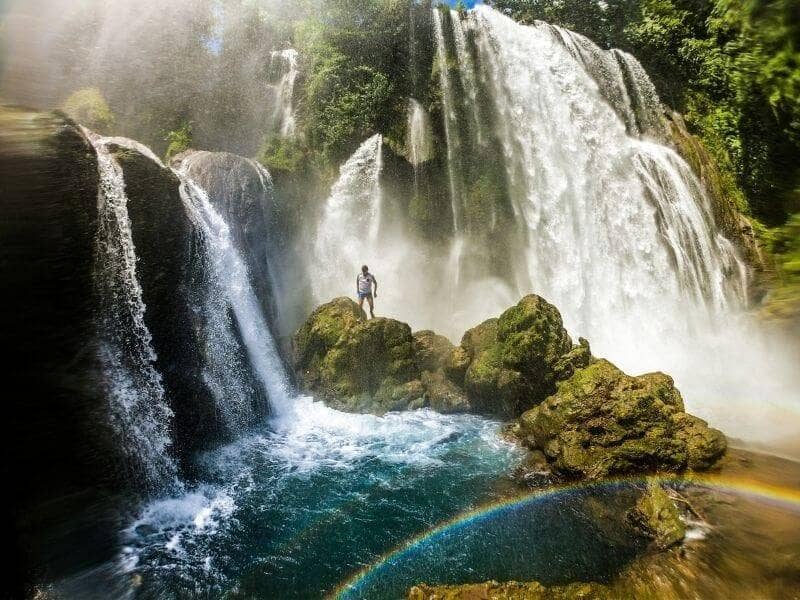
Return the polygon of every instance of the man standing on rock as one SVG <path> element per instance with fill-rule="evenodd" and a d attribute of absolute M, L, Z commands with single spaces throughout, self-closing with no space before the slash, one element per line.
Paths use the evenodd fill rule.
<path fill-rule="evenodd" d="M 357 285 L 357 292 L 359 300 L 359 306 L 363 311 L 363 304 L 365 297 L 369 305 L 371 318 L 375 318 L 374 311 L 374 305 L 373 298 L 377 296 L 377 282 L 374 276 L 370 273 L 367 265 L 361 266 L 361 273 L 357 277 L 356 281 Z"/>

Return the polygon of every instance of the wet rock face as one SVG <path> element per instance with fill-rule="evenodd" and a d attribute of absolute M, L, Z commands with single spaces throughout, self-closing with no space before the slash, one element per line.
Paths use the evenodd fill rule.
<path fill-rule="evenodd" d="M 5 495 L 3 532 L 17 564 L 11 564 L 5 590 L 23 596 L 22 588 L 33 569 L 47 565 L 47 574 L 55 576 L 109 557 L 113 547 L 109 523 L 113 516 L 111 497 L 125 489 L 120 467 L 122 459 L 109 426 L 96 347 L 93 280 L 98 184 L 97 158 L 93 148 L 76 124 L 59 113 L 45 113 L 16 108 L 0 108 L 0 241 L 0 279 L 5 287 L 0 295 L 0 329 L 6 350 L 4 416 L 11 423 L 2 439 L 4 455 L 13 458 L 4 465 L 5 480 L 13 483 L 13 492 Z M 91 539 L 90 551 L 76 555 L 71 549 Z M 17 515 L 26 515 L 27 519 L 16 521 Z"/>
<path fill-rule="evenodd" d="M 542 403 L 521 415 L 514 432 L 528 447 L 542 450 L 554 471 L 567 477 L 598 478 L 616 474 L 655 471 L 682 471 L 686 469 L 706 469 L 715 463 L 726 450 L 726 442 L 722 433 L 707 426 L 705 422 L 684 412 L 683 401 L 671 378 L 661 373 L 653 373 L 636 377 L 628 376 L 608 361 L 600 359 L 575 372 L 571 378 L 558 383 L 556 392 Z"/>
<path fill-rule="evenodd" d="M 555 307 L 536 295 L 525 296 L 516 306 L 507 310 L 497 319 L 491 319 L 466 332 L 459 347 L 451 355 L 446 371 L 454 381 L 463 383 L 471 402 L 479 411 L 504 417 L 513 417 L 540 402 L 555 390 L 555 382 L 571 375 L 575 368 L 586 364 L 590 356 L 588 344 L 584 340 L 576 347 L 564 328 L 560 314 Z"/>
<path fill-rule="evenodd" d="M 201 331 L 202 323 L 192 309 L 197 300 L 192 295 L 192 288 L 200 283 L 193 268 L 198 261 L 196 233 L 184 207 L 179 191 L 180 181 L 174 173 L 135 150 L 112 146 L 111 150 L 122 168 L 125 182 L 132 236 L 138 259 L 136 269 L 146 309 L 145 321 L 152 336 L 152 344 L 157 356 L 156 366 L 162 377 L 168 401 L 174 413 L 174 449 L 185 463 L 195 451 L 206 448 L 222 438 L 224 432 L 216 411 L 214 398 L 204 382 Z"/>
<path fill-rule="evenodd" d="M 176 166 L 185 166 L 189 176 L 206 190 L 211 203 L 224 219 L 229 227 L 235 244 L 247 266 L 251 281 L 264 313 L 270 317 L 269 322 L 274 323 L 277 319 L 277 300 L 273 295 L 273 290 L 280 287 L 277 264 L 285 251 L 280 208 L 275 198 L 270 175 L 252 160 L 231 153 L 200 151 L 188 151 L 175 157 L 171 163 Z"/>

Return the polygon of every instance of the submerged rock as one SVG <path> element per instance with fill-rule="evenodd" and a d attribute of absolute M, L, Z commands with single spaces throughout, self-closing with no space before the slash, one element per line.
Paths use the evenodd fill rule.
<path fill-rule="evenodd" d="M 293 361 L 301 384 L 305 389 L 314 393 L 332 407 L 349 412 L 364 412 L 382 414 L 389 411 L 420 407 L 425 404 L 424 391 L 415 357 L 412 333 L 408 325 L 392 319 L 378 318 L 368 320 L 355 302 L 347 298 L 337 298 L 315 310 L 293 339 Z"/>
<path fill-rule="evenodd" d="M 658 482 L 649 481 L 646 490 L 637 501 L 635 507 L 628 513 L 628 517 L 633 525 L 646 536 L 652 539 L 655 546 L 660 549 L 665 549 L 682 541 L 686 533 L 686 528 L 681 518 L 677 507 Z"/>
<path fill-rule="evenodd" d="M 600 359 L 575 372 L 571 378 L 558 383 L 556 392 L 538 406 L 524 413 L 516 425 L 514 433 L 527 446 L 542 450 L 554 471 L 568 477 L 596 478 L 631 472 L 699 470 L 709 468 L 726 450 L 726 441 L 722 433 L 707 426 L 705 422 L 684 412 L 683 401 L 671 378 L 663 373 L 652 373 L 636 377 L 628 376 L 608 361 Z"/>
<path fill-rule="evenodd" d="M 465 333 L 459 348 L 452 352 L 445 370 L 454 381 L 463 384 L 471 402 L 479 411 L 504 417 L 513 417 L 540 402 L 555 391 L 555 384 L 559 379 L 570 376 L 575 368 L 586 365 L 591 357 L 587 341 L 582 340 L 580 345 L 574 346 L 564 327 L 559 311 L 539 296 L 527 295 L 515 306 L 507 310 L 498 319 L 490 319 Z"/>
<path fill-rule="evenodd" d="M 579 599 L 592 600 L 625 600 L 619 594 L 607 586 L 597 583 L 577 583 L 555 586 L 545 586 L 537 582 L 491 582 L 454 585 L 431 586 L 422 584 L 410 588 L 407 596 L 408 600 L 575 600 Z"/>

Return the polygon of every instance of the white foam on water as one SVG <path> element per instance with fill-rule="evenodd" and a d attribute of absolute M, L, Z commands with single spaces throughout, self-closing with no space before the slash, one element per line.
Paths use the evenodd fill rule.
<path fill-rule="evenodd" d="M 380 416 L 344 413 L 331 409 L 307 396 L 292 399 L 291 410 L 273 419 L 269 430 L 249 435 L 205 456 L 201 462 L 217 484 L 203 484 L 186 493 L 149 502 L 123 533 L 125 549 L 120 557 L 120 569 L 126 572 L 172 569 L 188 579 L 202 572 L 220 583 L 225 577 L 221 570 L 228 559 L 218 553 L 217 545 L 236 537 L 240 525 L 237 516 L 242 507 L 253 503 L 254 493 L 265 509 L 282 511 L 285 519 L 293 519 L 307 509 L 291 504 L 294 500 L 285 496 L 285 490 L 295 481 L 304 481 L 321 474 L 333 479 L 362 469 L 360 477 L 378 477 L 377 484 L 390 489 L 397 484 L 398 468 L 423 472 L 444 467 L 446 462 L 460 459 L 447 456 L 456 448 L 468 453 L 479 452 L 484 465 L 470 474 L 503 472 L 521 456 L 519 448 L 499 437 L 499 423 L 470 415 L 440 415 L 426 409 Z M 356 491 L 347 495 L 352 502 L 363 496 Z M 390 467 L 390 473 L 381 476 L 379 465 Z M 291 556 L 280 559 L 291 562 Z"/>

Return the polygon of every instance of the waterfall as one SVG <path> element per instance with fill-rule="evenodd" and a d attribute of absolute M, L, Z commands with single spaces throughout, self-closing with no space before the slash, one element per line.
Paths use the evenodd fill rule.
<path fill-rule="evenodd" d="M 277 83 L 271 86 L 273 101 L 273 107 L 271 131 L 283 137 L 290 137 L 294 135 L 296 124 L 293 101 L 295 85 L 298 74 L 298 52 L 292 48 L 271 52 L 270 71 L 278 75 Z"/>
<path fill-rule="evenodd" d="M 687 312 L 689 306 L 701 309 L 703 320 L 707 313 L 740 305 L 745 271 L 730 243 L 715 230 L 708 197 L 688 166 L 670 148 L 629 135 L 629 127 L 639 122 L 635 117 L 629 125 L 606 98 L 610 80 L 621 90 L 627 90 L 618 60 L 584 39 L 545 25 L 525 27 L 486 7 L 473 10 L 466 22 L 475 32 L 480 59 L 488 66 L 490 91 L 501 126 L 497 134 L 504 149 L 508 178 L 515 178 L 511 198 L 524 238 L 515 266 L 526 265 L 516 275 L 519 287 L 536 289 L 559 306 L 572 330 L 591 338 L 598 349 L 619 348 L 626 338 L 621 332 L 630 331 L 628 352 L 635 357 L 642 336 L 687 335 L 692 326 L 684 319 L 670 318 Z M 625 114 L 634 115 L 645 99 L 630 100 L 631 94 L 619 92 L 616 99 L 625 98 Z M 595 66 L 603 87 L 593 78 Z"/>
<path fill-rule="evenodd" d="M 438 68 L 442 95 L 442 107 L 447 150 L 447 167 L 453 224 L 455 233 L 460 233 L 462 226 L 462 191 L 459 185 L 460 181 L 457 175 L 460 169 L 458 162 L 461 156 L 461 144 L 458 119 L 454 104 L 454 95 L 444 36 L 444 29 L 442 19 L 442 12 L 438 9 L 433 9 Z"/>
<path fill-rule="evenodd" d="M 409 161 L 416 169 L 420 164 L 429 160 L 433 157 L 433 148 L 432 133 L 429 115 L 423 106 L 415 98 L 409 98 L 407 113 L 407 148 L 406 150 Z"/>
<path fill-rule="evenodd" d="M 462 86 L 466 93 L 473 122 L 475 143 L 479 144 L 483 143 L 482 128 L 478 95 L 478 72 L 468 49 L 466 33 L 458 12 L 453 10 L 450 14 L 450 20 L 452 24 L 458 70 Z"/>
<path fill-rule="evenodd" d="M 468 266 L 493 251 L 498 280 L 491 286 L 482 281 L 483 310 L 503 311 L 500 299 L 536 291 L 558 306 L 571 333 L 589 338 L 597 355 L 608 357 L 632 373 L 661 369 L 673 375 L 686 396 L 690 408 L 735 435 L 745 436 L 757 420 L 765 427 L 791 400 L 795 377 L 787 360 L 766 361 L 765 337 L 745 314 L 749 272 L 731 243 L 717 230 L 709 199 L 693 171 L 666 142 L 661 103 L 650 80 L 634 57 L 618 50 L 602 50 L 585 37 L 545 23 L 524 26 L 483 4 L 463 15 L 453 11 L 432 10 L 447 144 L 448 176 L 458 228 L 446 258 L 457 272 L 458 297 L 466 299 L 465 286 L 479 282 Z M 496 220 L 489 238 L 476 237 L 473 224 L 465 229 L 460 210 L 465 189 L 474 190 L 475 170 L 484 171 L 496 163 L 502 168 L 505 190 L 491 201 L 499 216 L 508 211 L 512 218 Z M 754 373 L 768 372 L 774 405 L 754 411 L 752 400 L 763 395 L 763 382 L 752 381 Z M 460 102 L 479 97 L 478 127 Z M 480 131 L 483 143 L 497 145 L 498 151 L 483 149 L 471 131 Z M 746 374 L 733 367 L 743 361 L 751 366 Z M 457 315 L 448 312 L 441 316 L 451 322 Z"/>
<path fill-rule="evenodd" d="M 380 181 L 382 166 L 382 136 L 378 134 L 366 140 L 340 168 L 340 176 L 333 186 L 324 207 L 323 215 L 316 233 L 309 270 L 316 301 L 323 302 L 340 295 L 352 296 L 354 288 L 354 280 L 362 264 L 367 264 L 373 269 L 379 264 L 387 264 L 386 257 L 391 255 L 394 250 L 378 240 L 381 229 L 382 195 Z"/>
<path fill-rule="evenodd" d="M 253 286 L 246 264 L 237 248 L 229 226 L 210 202 L 208 192 L 189 177 L 193 164 L 203 154 L 199 153 L 185 158 L 178 173 L 181 179 L 181 197 L 202 239 L 207 261 L 204 271 L 211 280 L 206 289 L 205 309 L 207 313 L 209 329 L 206 334 L 208 364 L 207 377 L 229 423 L 240 428 L 253 421 L 252 401 L 243 371 L 246 367 L 237 362 L 237 341 L 240 337 L 246 351 L 250 366 L 270 403 L 273 413 L 280 415 L 288 409 L 289 389 L 288 379 L 275 342 Z"/>
<path fill-rule="evenodd" d="M 171 442 L 169 430 L 172 413 L 166 402 L 160 376 L 155 367 L 156 356 L 151 343 L 151 335 L 144 321 L 145 307 L 136 272 L 136 256 L 127 209 L 127 198 L 122 168 L 106 147 L 113 140 L 96 137 L 87 132 L 97 152 L 99 176 L 98 211 L 99 216 L 96 245 L 95 287 L 100 306 L 99 317 L 100 357 L 103 365 L 110 419 L 133 473 L 148 490 L 155 491 L 174 480 L 176 467 L 169 454 Z"/>

